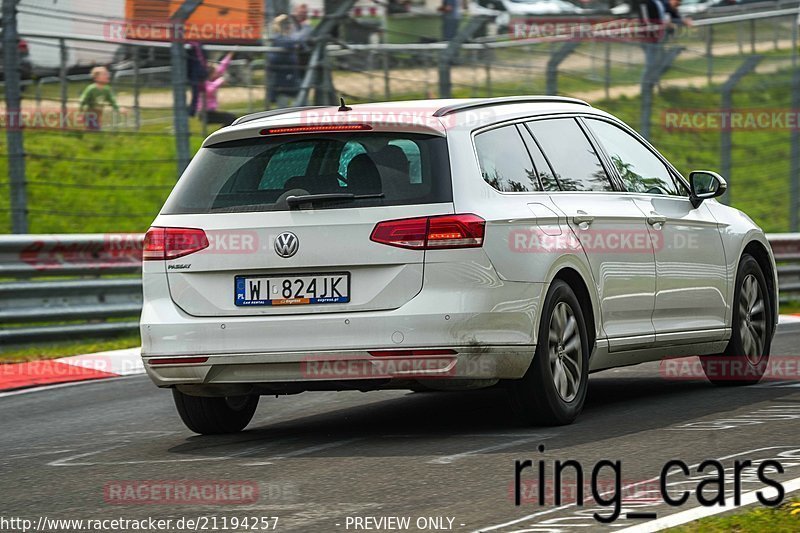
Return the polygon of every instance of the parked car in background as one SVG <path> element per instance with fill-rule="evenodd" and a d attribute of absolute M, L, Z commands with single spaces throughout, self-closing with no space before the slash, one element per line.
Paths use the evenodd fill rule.
<path fill-rule="evenodd" d="M 524 19 L 534 16 L 580 15 L 590 11 L 565 0 L 477 0 L 473 2 L 480 8 L 493 10 L 497 12 L 497 17 L 495 21 L 498 27 L 498 31 L 506 31 L 513 19 Z M 478 8 L 470 11 L 479 12 Z"/>
<path fill-rule="evenodd" d="M 693 16 L 707 12 L 713 3 L 713 0 L 682 0 L 678 8 L 679 13 L 684 16 Z"/>

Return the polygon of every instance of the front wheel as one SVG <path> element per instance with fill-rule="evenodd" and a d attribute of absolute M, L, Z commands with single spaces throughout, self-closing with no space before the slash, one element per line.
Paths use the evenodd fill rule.
<path fill-rule="evenodd" d="M 173 398 L 180 417 L 186 426 L 192 431 L 199 434 L 222 434 L 239 432 L 246 427 L 253 417 L 259 401 L 259 395 L 254 395 L 223 397 L 203 397 L 186 395 L 173 387 Z"/>
<path fill-rule="evenodd" d="M 563 425 L 573 422 L 582 410 L 588 387 L 588 368 L 589 348 L 585 321 L 578 299 L 568 284 L 557 279 L 552 284 L 545 300 L 539 326 L 538 341 L 533 360 L 524 377 L 512 383 L 511 388 L 512 401 L 518 414 L 530 424 Z"/>
<path fill-rule="evenodd" d="M 768 367 L 774 320 L 767 284 L 760 265 L 751 255 L 745 254 L 740 261 L 736 279 L 731 338 L 723 355 L 701 357 L 701 362 L 707 378 L 716 385 L 748 385 L 757 383 L 764 375 Z"/>

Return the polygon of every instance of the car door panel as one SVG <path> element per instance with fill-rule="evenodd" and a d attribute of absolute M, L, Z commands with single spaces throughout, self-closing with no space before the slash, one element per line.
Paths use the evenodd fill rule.
<path fill-rule="evenodd" d="M 559 118 L 528 122 L 528 126 L 532 139 L 544 154 L 551 174 L 561 191 L 549 191 L 551 200 L 565 215 L 577 248 L 582 250 L 590 266 L 599 303 L 603 331 L 608 338 L 610 351 L 615 351 L 650 346 L 656 339 L 651 319 L 655 295 L 655 259 L 644 215 L 630 198 L 615 191 L 598 155 L 582 129 L 574 119 Z"/>
<path fill-rule="evenodd" d="M 586 117 L 585 121 L 602 147 L 627 194 L 644 216 L 653 243 L 656 269 L 656 291 L 652 320 L 658 344 L 680 342 L 680 332 L 696 332 L 683 338 L 718 339 L 724 326 L 727 307 L 727 274 L 725 256 L 718 224 L 706 205 L 693 208 L 686 193 L 686 188 L 661 157 L 641 140 L 620 125 L 606 120 Z"/>

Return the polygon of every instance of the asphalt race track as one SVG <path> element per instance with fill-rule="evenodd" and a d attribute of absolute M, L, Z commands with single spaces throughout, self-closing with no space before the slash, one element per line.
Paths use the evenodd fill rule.
<path fill-rule="evenodd" d="M 4 517 L 82 519 L 216 517 L 280 517 L 275 531 L 309 532 L 391 530 L 389 522 L 355 522 L 355 518 L 409 517 L 413 532 L 418 518 L 444 518 L 422 523 L 427 531 L 551 531 L 600 528 L 591 513 L 610 514 L 613 508 L 598 506 L 588 493 L 583 509 L 569 503 L 540 505 L 526 496 L 519 508 L 514 505 L 515 460 L 546 460 L 552 478 L 552 461 L 574 459 L 589 473 L 599 460 L 620 461 L 625 503 L 613 527 L 618 529 L 646 523 L 648 519 L 625 518 L 628 512 L 656 513 L 659 518 L 698 506 L 694 495 L 682 507 L 670 507 L 657 496 L 658 477 L 665 462 L 679 458 L 691 468 L 690 477 L 674 470 L 675 490 L 692 489 L 705 477 L 694 466 L 706 459 L 722 458 L 726 468 L 736 459 L 777 460 L 784 466 L 784 474 L 768 473 L 772 479 L 787 483 L 800 477 L 800 381 L 770 382 L 747 388 L 717 388 L 702 380 L 668 380 L 660 375 L 657 363 L 593 374 L 585 412 L 575 425 L 555 428 L 524 428 L 512 417 L 502 390 L 449 393 L 372 392 L 313 393 L 284 397 L 262 397 L 257 415 L 247 431 L 235 436 L 201 437 L 192 434 L 180 423 L 168 391 L 156 389 L 144 375 L 0 396 L 0 498 Z M 190 483 L 232 483 L 255 487 L 254 498 L 226 501 L 222 495 L 203 502 L 125 499 L 113 490 L 130 483 L 146 485 L 168 480 Z M 783 356 L 800 356 L 800 324 L 780 326 L 771 353 Z M 751 472 L 742 482 L 742 493 L 760 488 Z M 602 493 L 613 488 L 611 472 L 597 480 Z M 726 477 L 724 489 L 730 496 L 735 488 L 731 477 Z M 537 476 L 529 469 L 523 479 L 534 480 Z"/>

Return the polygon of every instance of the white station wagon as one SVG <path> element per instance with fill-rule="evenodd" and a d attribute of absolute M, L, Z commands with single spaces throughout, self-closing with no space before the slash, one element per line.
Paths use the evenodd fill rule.
<path fill-rule="evenodd" d="M 705 372 L 715 384 L 745 384 L 758 381 L 764 372 L 778 315 L 776 269 L 769 245 L 761 229 L 746 215 L 713 199 L 725 192 L 726 182 L 712 171 L 691 171 L 688 181 L 644 139 L 618 119 L 579 100 L 559 97 L 527 97 L 418 101 L 285 109 L 247 115 L 207 138 L 144 238 L 142 354 L 148 374 L 158 386 L 172 388 L 178 411 L 188 428 L 202 434 L 240 431 L 251 421 L 260 395 L 283 395 L 315 390 L 451 390 L 505 386 L 521 416 L 535 424 L 565 424 L 574 420 L 584 406 L 589 372 L 678 356 L 731 361 L 734 373 Z"/>

